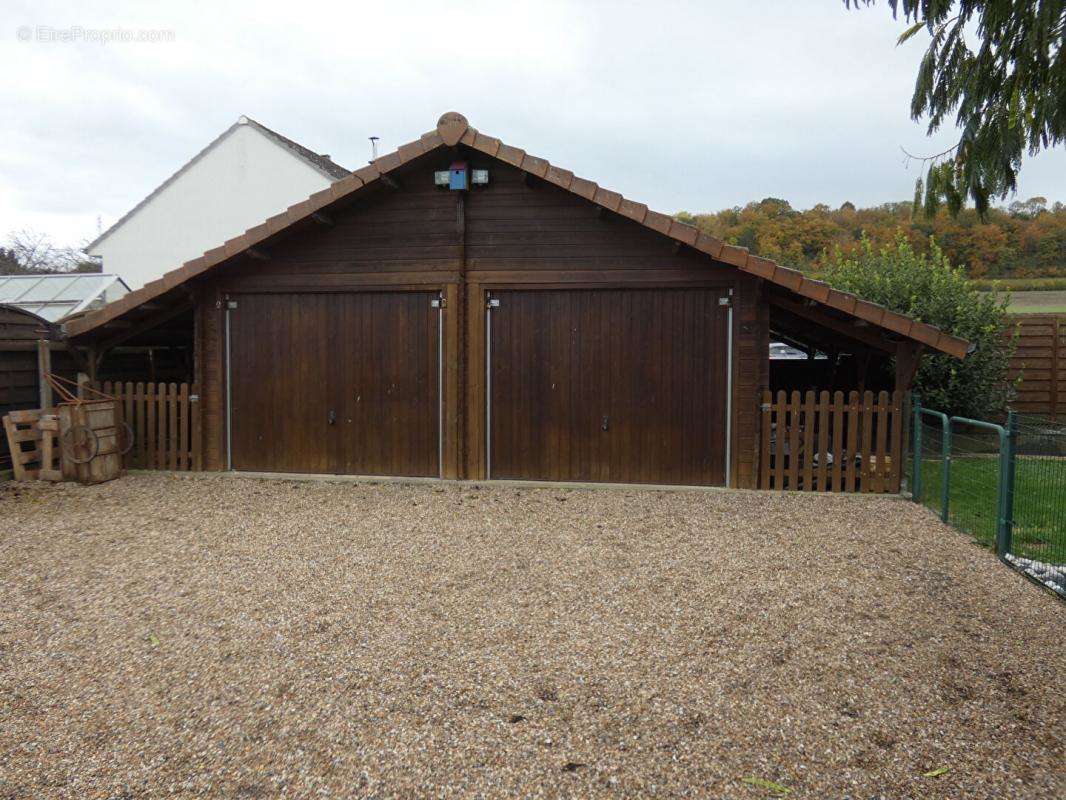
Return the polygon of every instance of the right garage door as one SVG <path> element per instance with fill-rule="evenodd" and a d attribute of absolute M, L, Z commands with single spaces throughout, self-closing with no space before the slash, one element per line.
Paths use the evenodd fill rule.
<path fill-rule="evenodd" d="M 719 485 L 726 481 L 729 312 L 727 294 L 723 289 L 680 288 L 676 289 L 514 291 L 493 292 L 488 330 L 489 348 L 488 470 L 491 478 Z"/>

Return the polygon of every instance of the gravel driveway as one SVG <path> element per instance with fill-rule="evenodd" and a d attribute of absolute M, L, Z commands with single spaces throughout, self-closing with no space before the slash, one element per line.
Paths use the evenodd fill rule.
<path fill-rule="evenodd" d="M 792 798 L 1063 797 L 1066 713 L 1065 604 L 1019 577 L 919 507 L 896 499 L 711 492 L 600 491 L 429 485 L 306 483 L 212 476 L 136 475 L 98 487 L 0 486 L 0 798 L 564 796 L 770 797 L 790 788 Z"/>

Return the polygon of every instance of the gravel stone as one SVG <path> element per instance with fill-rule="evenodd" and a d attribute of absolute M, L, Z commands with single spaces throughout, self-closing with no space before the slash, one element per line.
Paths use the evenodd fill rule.
<path fill-rule="evenodd" d="M 444 484 L 336 483 L 142 473 L 99 486 L 10 484 L 0 487 L 0 798 L 645 797 L 760 798 L 787 787 L 796 798 L 1053 798 L 1066 796 L 1065 603 L 1018 575 L 919 506 L 894 498 L 713 491 L 585 490 Z"/>

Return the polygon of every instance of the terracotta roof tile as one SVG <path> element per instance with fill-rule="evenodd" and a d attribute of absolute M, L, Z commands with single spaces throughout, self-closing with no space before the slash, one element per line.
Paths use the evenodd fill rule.
<path fill-rule="evenodd" d="M 175 272 L 186 272 L 190 275 L 196 275 L 208 268 L 207 259 L 202 256 L 187 262 Z"/>
<path fill-rule="evenodd" d="M 372 182 L 380 177 L 381 172 L 375 164 L 371 164 L 361 168 L 353 173 L 353 175 L 361 180 L 364 184 Z"/>
<path fill-rule="evenodd" d="M 951 335 L 941 331 L 936 347 L 941 350 L 961 359 L 967 355 L 970 349 L 969 344 L 966 340 Z"/>
<path fill-rule="evenodd" d="M 424 154 L 424 149 L 423 144 L 419 139 L 400 146 L 397 151 L 401 163 L 405 163 Z"/>
<path fill-rule="evenodd" d="M 499 150 L 502 144 L 500 140 L 493 137 L 487 136 L 478 132 L 475 140 L 473 146 L 476 149 L 491 156 L 495 157 Z"/>
<path fill-rule="evenodd" d="M 617 211 L 622 200 L 622 195 L 618 193 L 599 187 L 598 187 L 592 201 L 612 211 Z"/>
<path fill-rule="evenodd" d="M 930 346 L 937 346 L 941 332 L 938 328 L 927 324 L 915 321 L 910 332 L 909 337 Z"/>
<path fill-rule="evenodd" d="M 424 134 L 420 138 L 426 151 L 433 149 L 443 144 L 443 141 L 438 130 L 435 129 Z"/>
<path fill-rule="evenodd" d="M 227 241 L 223 246 L 227 258 L 243 252 L 247 248 L 248 244 L 247 238 L 242 235 Z"/>
<path fill-rule="evenodd" d="M 804 280 L 804 276 L 802 272 L 794 269 L 777 265 L 773 275 L 773 281 L 778 284 L 784 286 L 792 291 L 798 291 Z M 749 261 L 753 257 L 749 255 Z"/>
<path fill-rule="evenodd" d="M 544 178 L 550 182 L 565 189 L 570 189 L 571 184 L 574 179 L 574 175 L 571 171 L 559 168 L 551 164 Z"/>
<path fill-rule="evenodd" d="M 514 147 L 501 143 L 496 155 L 496 157 L 516 167 L 520 167 L 526 153 L 520 148 Z"/>
<path fill-rule="evenodd" d="M 771 260 L 755 256 L 749 256 L 745 267 L 746 271 L 765 279 L 772 279 L 777 265 Z"/>
<path fill-rule="evenodd" d="M 526 154 L 520 168 L 537 177 L 543 178 L 547 172 L 549 165 L 546 160 Z"/>
<path fill-rule="evenodd" d="M 380 156 L 376 159 L 373 164 L 381 173 L 385 173 L 399 166 L 403 163 L 398 151 L 393 151 Z"/>
<path fill-rule="evenodd" d="M 849 314 L 853 313 L 858 299 L 855 295 L 832 288 L 826 302 L 830 306 Z"/>
<path fill-rule="evenodd" d="M 879 325 L 884 316 L 885 308 L 881 305 L 857 298 L 852 314 L 860 319 Z"/>
<path fill-rule="evenodd" d="M 204 252 L 204 257 L 206 261 L 213 265 L 218 263 L 225 259 L 226 255 L 224 246 Z"/>
<path fill-rule="evenodd" d="M 364 184 L 357 176 L 353 175 L 345 179 L 333 184 L 328 188 L 334 200 L 344 197 L 362 186 Z"/>
<path fill-rule="evenodd" d="M 316 209 L 320 208 L 331 202 L 334 198 L 329 187 L 311 195 L 309 200 Z"/>
<path fill-rule="evenodd" d="M 265 223 L 271 234 L 273 234 L 285 229 L 288 225 L 288 212 L 283 212 L 283 213 L 275 215 L 267 219 Z"/>
<path fill-rule="evenodd" d="M 673 218 L 668 235 L 690 246 L 695 246 L 699 234 L 698 229 L 693 226 L 683 223 Z"/>
<path fill-rule="evenodd" d="M 822 281 L 805 278 L 798 289 L 799 293 L 805 297 L 824 303 L 828 298 L 830 288 L 828 284 Z"/>
<path fill-rule="evenodd" d="M 571 182 L 570 191 L 586 199 L 591 201 L 595 195 L 598 188 L 597 184 L 591 181 L 575 176 Z"/>
<path fill-rule="evenodd" d="M 246 233 L 254 243 L 260 242 L 271 234 L 269 227 L 266 223 L 262 223 L 247 230 Z"/>
<path fill-rule="evenodd" d="M 730 245 L 687 225 L 585 179 L 471 128 L 461 114 L 450 112 L 441 117 L 435 129 L 336 182 L 329 188 L 252 228 L 243 235 L 207 252 L 176 270 L 98 311 L 67 323 L 70 336 L 84 333 L 189 278 L 209 269 L 253 244 L 279 233 L 317 209 L 346 196 L 377 180 L 381 174 L 435 148 L 460 142 L 538 176 L 577 195 L 607 208 L 677 241 L 691 246 L 715 259 L 787 288 L 807 298 L 868 321 L 961 358 L 967 353 L 968 343 L 928 325 L 914 321 L 805 276 L 799 271 L 782 266 L 771 260 L 750 254 L 747 249 Z"/>
<path fill-rule="evenodd" d="M 747 264 L 748 253 L 748 249 L 730 245 L 724 245 L 719 254 L 719 260 L 735 266 L 742 267 Z"/>
<path fill-rule="evenodd" d="M 639 223 L 643 223 L 649 209 L 645 204 L 626 199 L 622 199 L 617 212 Z"/>
<path fill-rule="evenodd" d="M 908 336 L 914 323 L 912 319 L 901 314 L 886 309 L 880 323 L 882 327 L 897 333 Z"/>
<path fill-rule="evenodd" d="M 667 215 L 657 212 L 649 210 L 647 213 L 643 224 L 648 227 L 660 233 L 668 235 L 673 219 Z"/>
<path fill-rule="evenodd" d="M 714 259 L 718 259 L 724 246 L 723 241 L 700 231 L 698 234 L 696 245 L 697 249 L 709 255 Z"/>

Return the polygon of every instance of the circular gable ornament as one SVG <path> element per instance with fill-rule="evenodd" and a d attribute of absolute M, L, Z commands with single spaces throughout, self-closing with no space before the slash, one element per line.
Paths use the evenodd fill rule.
<path fill-rule="evenodd" d="M 467 119 L 461 114 L 457 112 L 447 112 L 440 117 L 437 124 L 438 131 L 444 143 L 449 146 L 453 146 L 458 143 L 469 126 Z"/>

